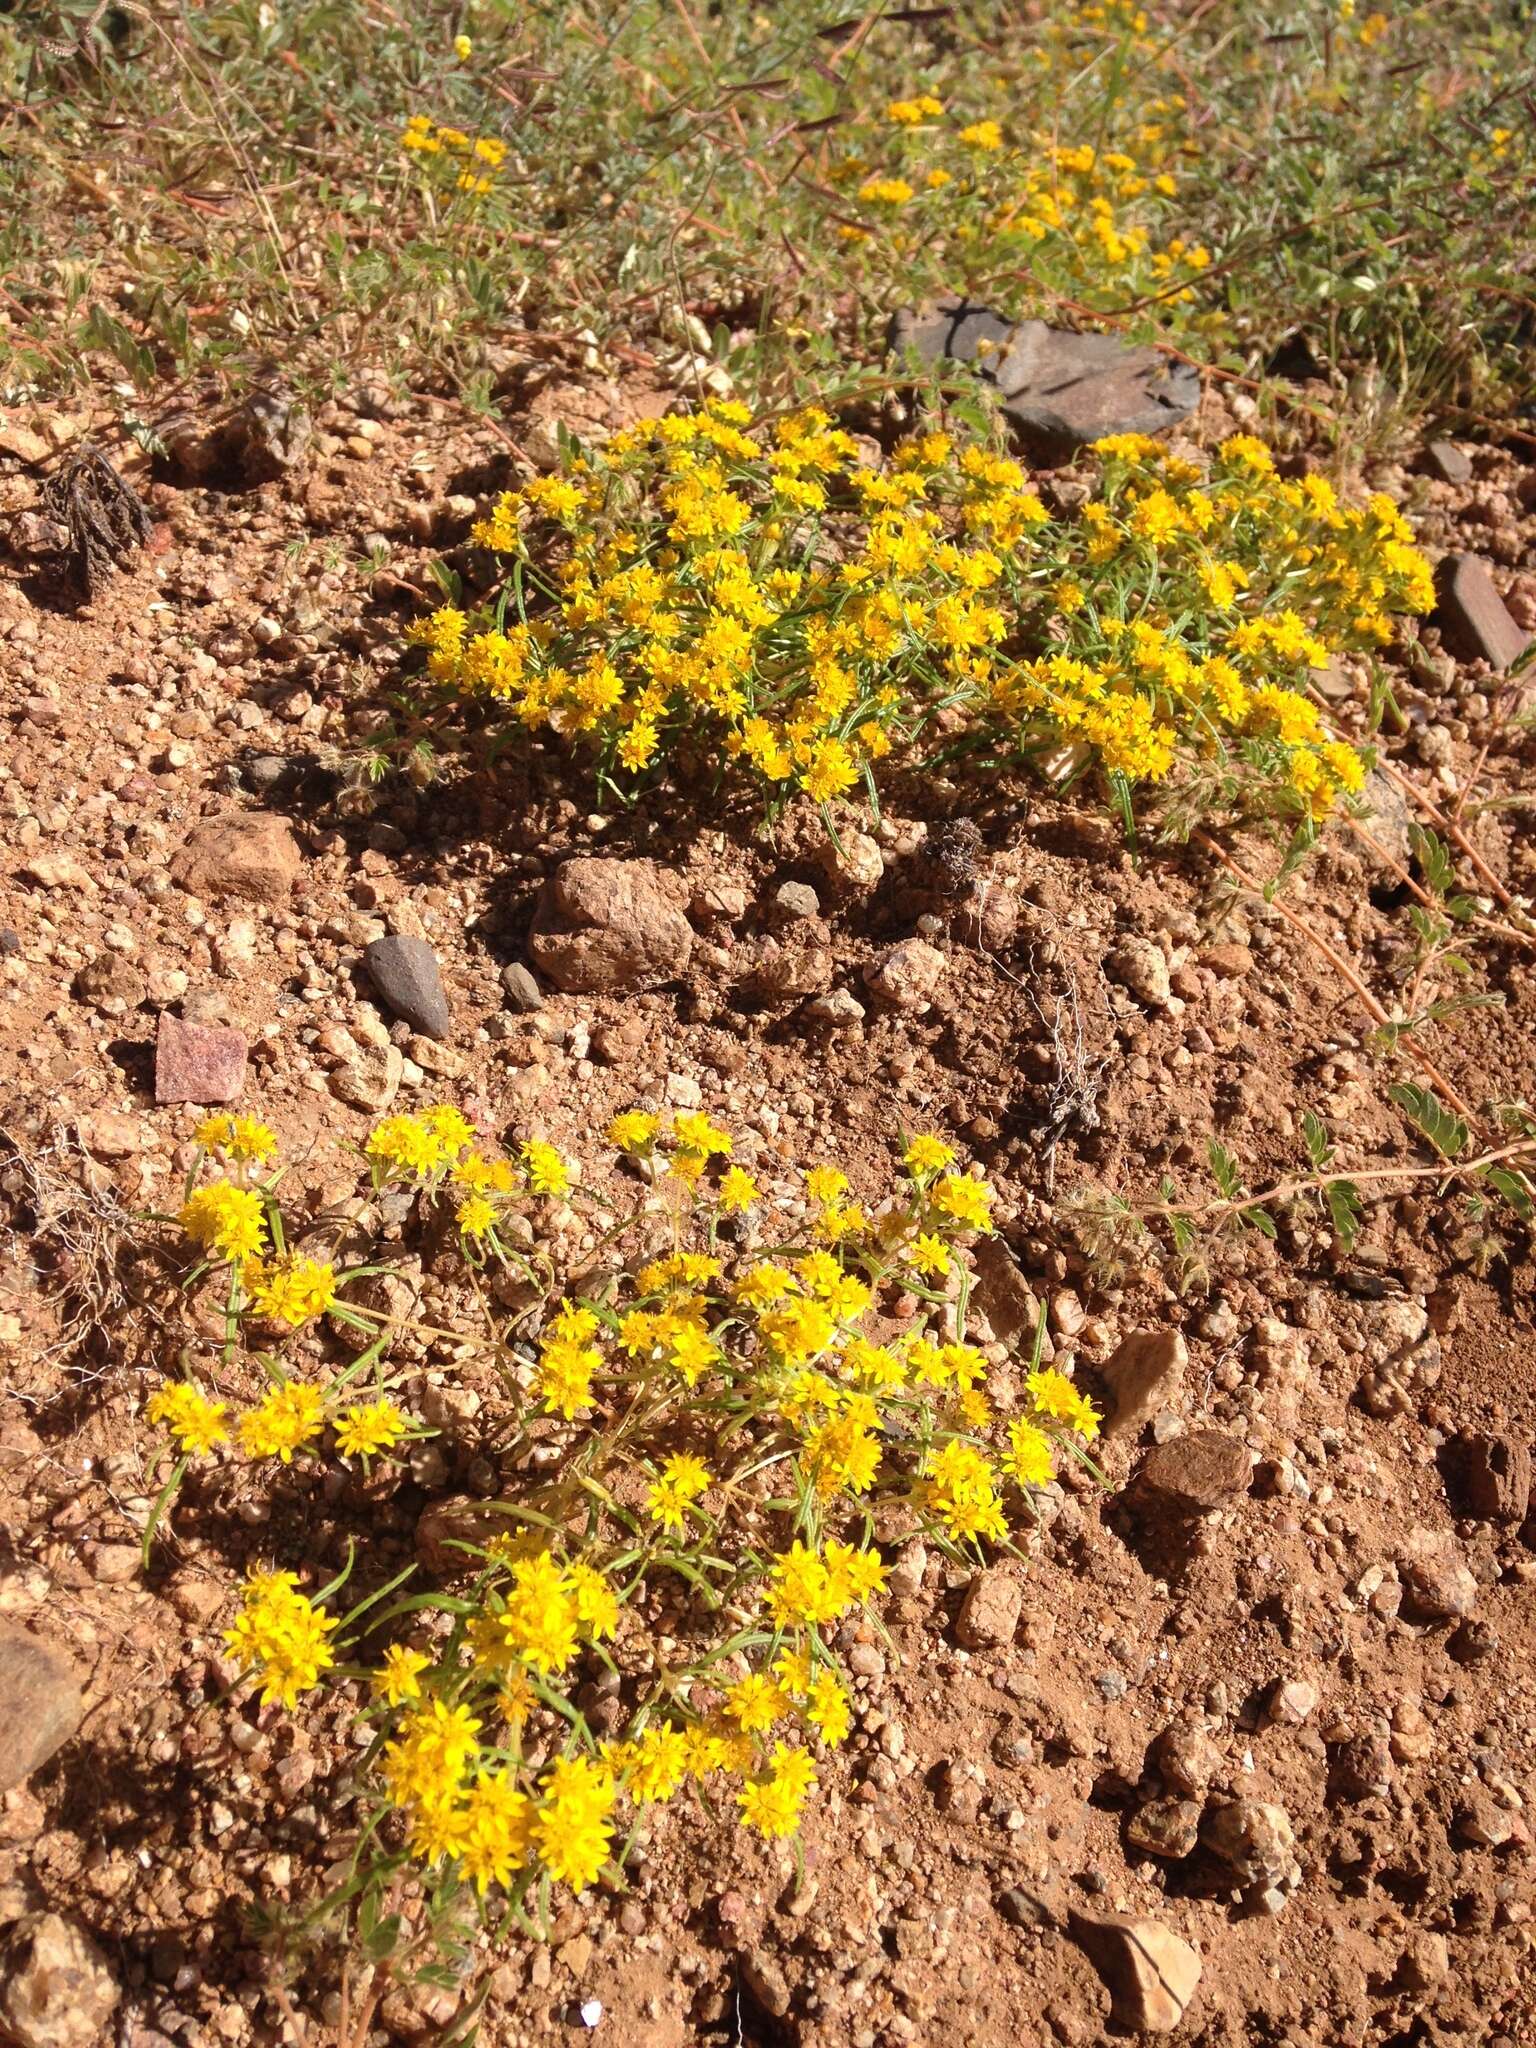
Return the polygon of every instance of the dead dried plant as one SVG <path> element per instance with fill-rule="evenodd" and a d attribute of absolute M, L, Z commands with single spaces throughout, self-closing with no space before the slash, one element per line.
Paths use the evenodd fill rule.
<path fill-rule="evenodd" d="M 146 1234 L 144 1218 L 124 1203 L 110 1178 L 85 1148 L 74 1125 L 51 1119 L 29 1138 L 0 1124 L 0 1259 L 24 1277 L 23 1286 L 52 1297 L 58 1321 L 50 1341 L 39 1350 L 38 1359 L 67 1358 L 78 1386 L 98 1384 L 152 1332 L 164 1331 L 167 1316 L 158 1302 L 160 1263 Z"/>

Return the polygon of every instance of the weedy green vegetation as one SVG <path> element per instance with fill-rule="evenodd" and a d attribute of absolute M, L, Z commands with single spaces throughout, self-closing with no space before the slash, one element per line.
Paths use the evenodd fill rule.
<path fill-rule="evenodd" d="M 122 36 L 42 34 L 31 12 L 0 20 L 0 67 L 10 90 L 0 177 L 10 380 L 63 383 L 107 359 L 136 386 L 213 369 L 232 381 L 273 360 L 317 385 L 366 364 L 445 377 L 485 400 L 507 353 L 530 333 L 624 348 L 692 377 L 712 357 L 755 399 L 840 353 L 869 358 L 891 307 L 940 288 L 985 291 L 1012 312 L 1166 334 L 1199 359 L 1247 373 L 1297 335 L 1348 406 L 1347 377 L 1368 365 L 1393 393 L 1390 415 L 1494 413 L 1518 391 L 1531 351 L 1528 274 L 1536 155 L 1525 105 L 1534 67 L 1516 7 L 1451 0 L 1361 14 L 1346 0 L 1225 9 L 1057 4 L 1022 22 L 970 1 L 929 22 L 892 22 L 804 0 L 757 12 L 686 5 L 480 4 L 377 17 L 349 4 L 277 9 L 247 5 L 133 10 Z"/>
<path fill-rule="evenodd" d="M 1523 1104 L 1496 1104 L 1490 1113 L 1500 1141 L 1475 1151 L 1468 1123 L 1421 1082 L 1390 1083 L 1386 1094 L 1436 1156 L 1430 1164 L 1342 1169 L 1335 1139 L 1316 1111 L 1301 1112 L 1306 1165 L 1257 1191 L 1247 1187 L 1238 1158 L 1217 1138 L 1207 1142 L 1206 1162 L 1214 1193 L 1187 1199 L 1172 1176 L 1164 1176 L 1155 1200 L 1139 1201 L 1085 1182 L 1062 1201 L 1058 1213 L 1102 1284 L 1120 1284 L 1131 1265 L 1152 1258 L 1166 1264 L 1182 1292 L 1198 1293 L 1209 1288 L 1223 1253 L 1250 1232 L 1271 1240 L 1303 1230 L 1345 1259 L 1355 1249 L 1371 1200 L 1427 1188 L 1461 1205 L 1455 1224 L 1463 1255 L 1475 1269 L 1486 1273 L 1509 1249 L 1493 1226 L 1499 1217 L 1528 1230 L 1536 1217 L 1536 1119 Z"/>

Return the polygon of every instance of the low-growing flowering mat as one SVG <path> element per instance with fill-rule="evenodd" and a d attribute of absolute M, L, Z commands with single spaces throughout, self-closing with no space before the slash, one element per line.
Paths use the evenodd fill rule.
<path fill-rule="evenodd" d="M 502 1898 L 519 1920 L 543 1922 L 552 1884 L 587 1887 L 615 1860 L 647 1807 L 682 1794 L 732 1804 L 746 1827 L 769 1839 L 796 1835 L 823 1756 L 849 1733 L 852 1705 L 833 1633 L 852 1613 L 877 1610 L 886 1570 L 873 1536 L 875 1503 L 899 1497 L 914 1528 L 956 1553 L 1003 1546 L 1062 1455 L 1086 1459 L 1098 1411 L 1063 1373 L 968 1338 L 969 1244 L 991 1228 L 992 1191 L 933 1135 L 900 1140 L 900 1181 L 876 1210 L 857 1203 L 840 1168 L 815 1165 L 792 1201 L 770 1199 L 732 1158 L 732 1136 L 701 1112 L 621 1114 L 608 1132 L 636 1180 L 631 1214 L 605 1215 L 555 1148 L 531 1139 L 510 1156 L 481 1146 L 469 1121 L 446 1104 L 377 1124 L 364 1149 L 375 1188 L 404 1187 L 445 1216 L 469 1271 L 527 1284 L 529 1306 L 489 1320 L 481 1341 L 506 1364 L 506 1427 L 539 1451 L 517 1491 L 488 1504 L 458 1544 L 470 1588 L 454 1593 L 376 1586 L 349 1609 L 341 1578 L 309 1592 L 287 1559 L 250 1572 L 226 1645 L 266 1703 L 297 1711 L 316 1685 L 365 1678 L 374 1805 L 343 1892 L 379 1900 L 404 1867 L 431 1873 L 432 1917 Z M 201 1156 L 218 1170 L 189 1188 L 179 1223 L 200 1254 L 187 1278 L 216 1285 L 225 1299 L 227 1365 L 248 1349 L 272 1385 L 237 1417 L 188 1380 L 165 1383 L 147 1412 L 167 1433 L 174 1462 L 146 1549 L 190 1462 L 237 1450 L 249 1459 L 370 1461 L 423 1433 L 396 1404 L 390 1320 L 365 1300 L 378 1260 L 347 1269 L 301 1252 L 277 1203 L 271 1133 L 253 1119 L 213 1116 L 199 1129 Z M 602 1285 L 552 1306 L 538 1241 L 546 1204 L 585 1203 L 614 1257 Z M 327 1382 L 299 1378 L 263 1342 L 328 1317 L 364 1347 Z M 598 1736 L 576 1701 L 583 1680 L 603 1667 L 619 1676 L 629 1712 L 623 1734 Z M 671 1579 L 693 1611 L 686 1640 L 662 1652 L 659 1591 Z"/>
<path fill-rule="evenodd" d="M 412 629 L 434 683 L 591 749 L 601 782 L 625 788 L 676 752 L 700 755 L 752 775 L 772 806 L 799 789 L 822 805 L 874 781 L 878 762 L 932 727 L 952 752 L 1046 760 L 1058 780 L 1096 766 L 1127 818 L 1138 787 L 1155 792 L 1166 815 L 1273 814 L 1307 831 L 1365 779 L 1359 751 L 1329 734 L 1309 684 L 1337 651 L 1377 650 L 1392 638 L 1394 613 L 1428 611 L 1433 580 L 1397 508 L 1382 493 L 1348 505 L 1323 477 L 1283 478 L 1267 446 L 1250 435 L 1230 437 L 1207 466 L 1134 434 L 1097 443 L 1102 488 L 1072 517 L 1052 518 L 1018 463 L 972 438 L 923 431 L 875 460 L 818 408 L 758 421 L 732 401 L 619 432 L 596 454 L 569 453 L 560 471 L 500 497 L 473 534 L 507 564 L 496 596 L 475 611 L 450 602 Z"/>

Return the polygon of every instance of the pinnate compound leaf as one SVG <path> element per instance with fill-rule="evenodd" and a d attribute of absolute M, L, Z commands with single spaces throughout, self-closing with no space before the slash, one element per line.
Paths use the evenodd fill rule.
<path fill-rule="evenodd" d="M 1404 1082 L 1393 1085 L 1389 1090 L 1390 1097 L 1443 1158 L 1454 1161 L 1465 1149 L 1470 1135 L 1465 1121 L 1442 1105 L 1432 1089 L 1420 1084 Z"/>
<path fill-rule="evenodd" d="M 1361 1196 L 1356 1186 L 1349 1180 L 1331 1182 L 1326 1191 L 1328 1209 L 1336 1240 L 1341 1251 L 1347 1254 L 1353 1247 L 1359 1235 L 1363 1205 Z"/>

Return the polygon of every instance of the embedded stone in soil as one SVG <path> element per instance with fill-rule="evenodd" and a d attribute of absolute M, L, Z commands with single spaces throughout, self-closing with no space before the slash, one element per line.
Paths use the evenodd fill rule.
<path fill-rule="evenodd" d="M 524 1014 L 530 1014 L 543 1009 L 544 999 L 535 976 L 522 962 L 512 961 L 504 967 L 501 974 L 501 984 L 509 1007 Z"/>
<path fill-rule="evenodd" d="M 18 2048 L 95 2048 L 122 1996 L 100 1948 L 81 1927 L 55 1913 L 35 1912 L 23 1916 L 8 1930 L 0 1957 L 0 2034 Z"/>
<path fill-rule="evenodd" d="M 1436 573 L 1438 604 L 1432 622 L 1438 626 L 1447 649 L 1465 660 L 1485 660 L 1494 670 L 1503 671 L 1515 662 L 1529 645 L 1529 636 L 1513 619 L 1492 579 L 1486 563 L 1473 554 L 1453 554 L 1441 561 Z"/>
<path fill-rule="evenodd" d="M 10 1789 L 42 1767 L 77 1731 L 83 1710 L 80 1688 L 71 1664 L 61 1652 L 14 1623 L 0 1623 L 0 1793 Z"/>
<path fill-rule="evenodd" d="M 1179 2024 L 1198 1985 L 1203 1965 L 1195 1948 L 1160 1923 L 1130 1915 L 1090 1915 L 1073 1910 L 1068 1924 L 1073 1939 L 1088 1955 L 1112 1995 L 1114 2023 L 1136 2032 L 1169 2032 Z"/>
<path fill-rule="evenodd" d="M 287 901 L 302 866 L 298 842 L 285 822 L 268 814 L 236 812 L 204 822 L 191 832 L 173 866 L 173 876 L 188 892 L 210 902 L 230 898 L 273 906 Z"/>
<path fill-rule="evenodd" d="M 970 1583 L 956 1625 L 956 1635 L 962 1645 L 971 1649 L 1008 1645 L 1013 1639 L 1021 1613 L 1023 1589 L 1018 1579 L 1001 1567 L 991 1567 L 978 1573 Z"/>
<path fill-rule="evenodd" d="M 955 360 L 971 364 L 1001 393 L 1003 412 L 1026 450 L 1044 461 L 1067 461 L 1081 447 L 1103 436 L 1125 433 L 1160 434 L 1191 415 L 1200 397 L 1199 372 L 1153 347 L 1128 345 L 1105 333 L 1071 333 L 1035 319 L 1013 322 L 993 310 L 954 296 L 894 314 L 888 333 L 888 347 L 899 356 L 911 351 L 931 367 Z"/>
<path fill-rule="evenodd" d="M 1470 481 L 1474 472 L 1470 457 L 1454 443 L 1441 438 L 1429 441 L 1424 451 L 1424 466 L 1430 475 L 1442 482 L 1460 486 Z"/>
<path fill-rule="evenodd" d="M 162 1011 L 157 1028 L 155 1071 L 155 1100 L 161 1106 L 186 1103 L 207 1106 L 228 1104 L 240 1098 L 247 1077 L 248 1049 L 244 1035 L 230 1027 L 191 1022 Z"/>
<path fill-rule="evenodd" d="M 1106 1434 L 1114 1438 L 1134 1435 L 1158 1410 L 1175 1404 L 1182 1390 L 1189 1354 L 1184 1338 L 1177 1330 L 1130 1331 L 1103 1368 L 1102 1376 L 1113 1405 Z"/>
<path fill-rule="evenodd" d="M 1147 1453 L 1133 1481 L 1137 1496 L 1184 1513 L 1203 1513 L 1247 1489 L 1251 1468 L 1250 1453 L 1241 1441 L 1215 1429 L 1199 1429 L 1177 1437 Z"/>
<path fill-rule="evenodd" d="M 565 861 L 545 889 L 531 928 L 529 949 L 536 965 L 568 993 L 589 993 L 658 987 L 678 977 L 688 965 L 695 936 L 684 912 L 689 892 L 676 874 L 650 860 L 581 857 Z"/>
<path fill-rule="evenodd" d="M 1468 1514 L 1483 1519 L 1518 1525 L 1525 1520 L 1531 1498 L 1532 1458 L 1528 1445 L 1513 1438 L 1499 1435 L 1471 1435 L 1463 1440 L 1456 1460 L 1460 1490 Z"/>
<path fill-rule="evenodd" d="M 371 942 L 364 950 L 364 963 L 371 981 L 386 1006 L 421 1034 L 438 1042 L 447 1038 L 451 1029 L 451 1015 L 435 952 L 425 940 L 409 934 L 391 934 Z"/>

